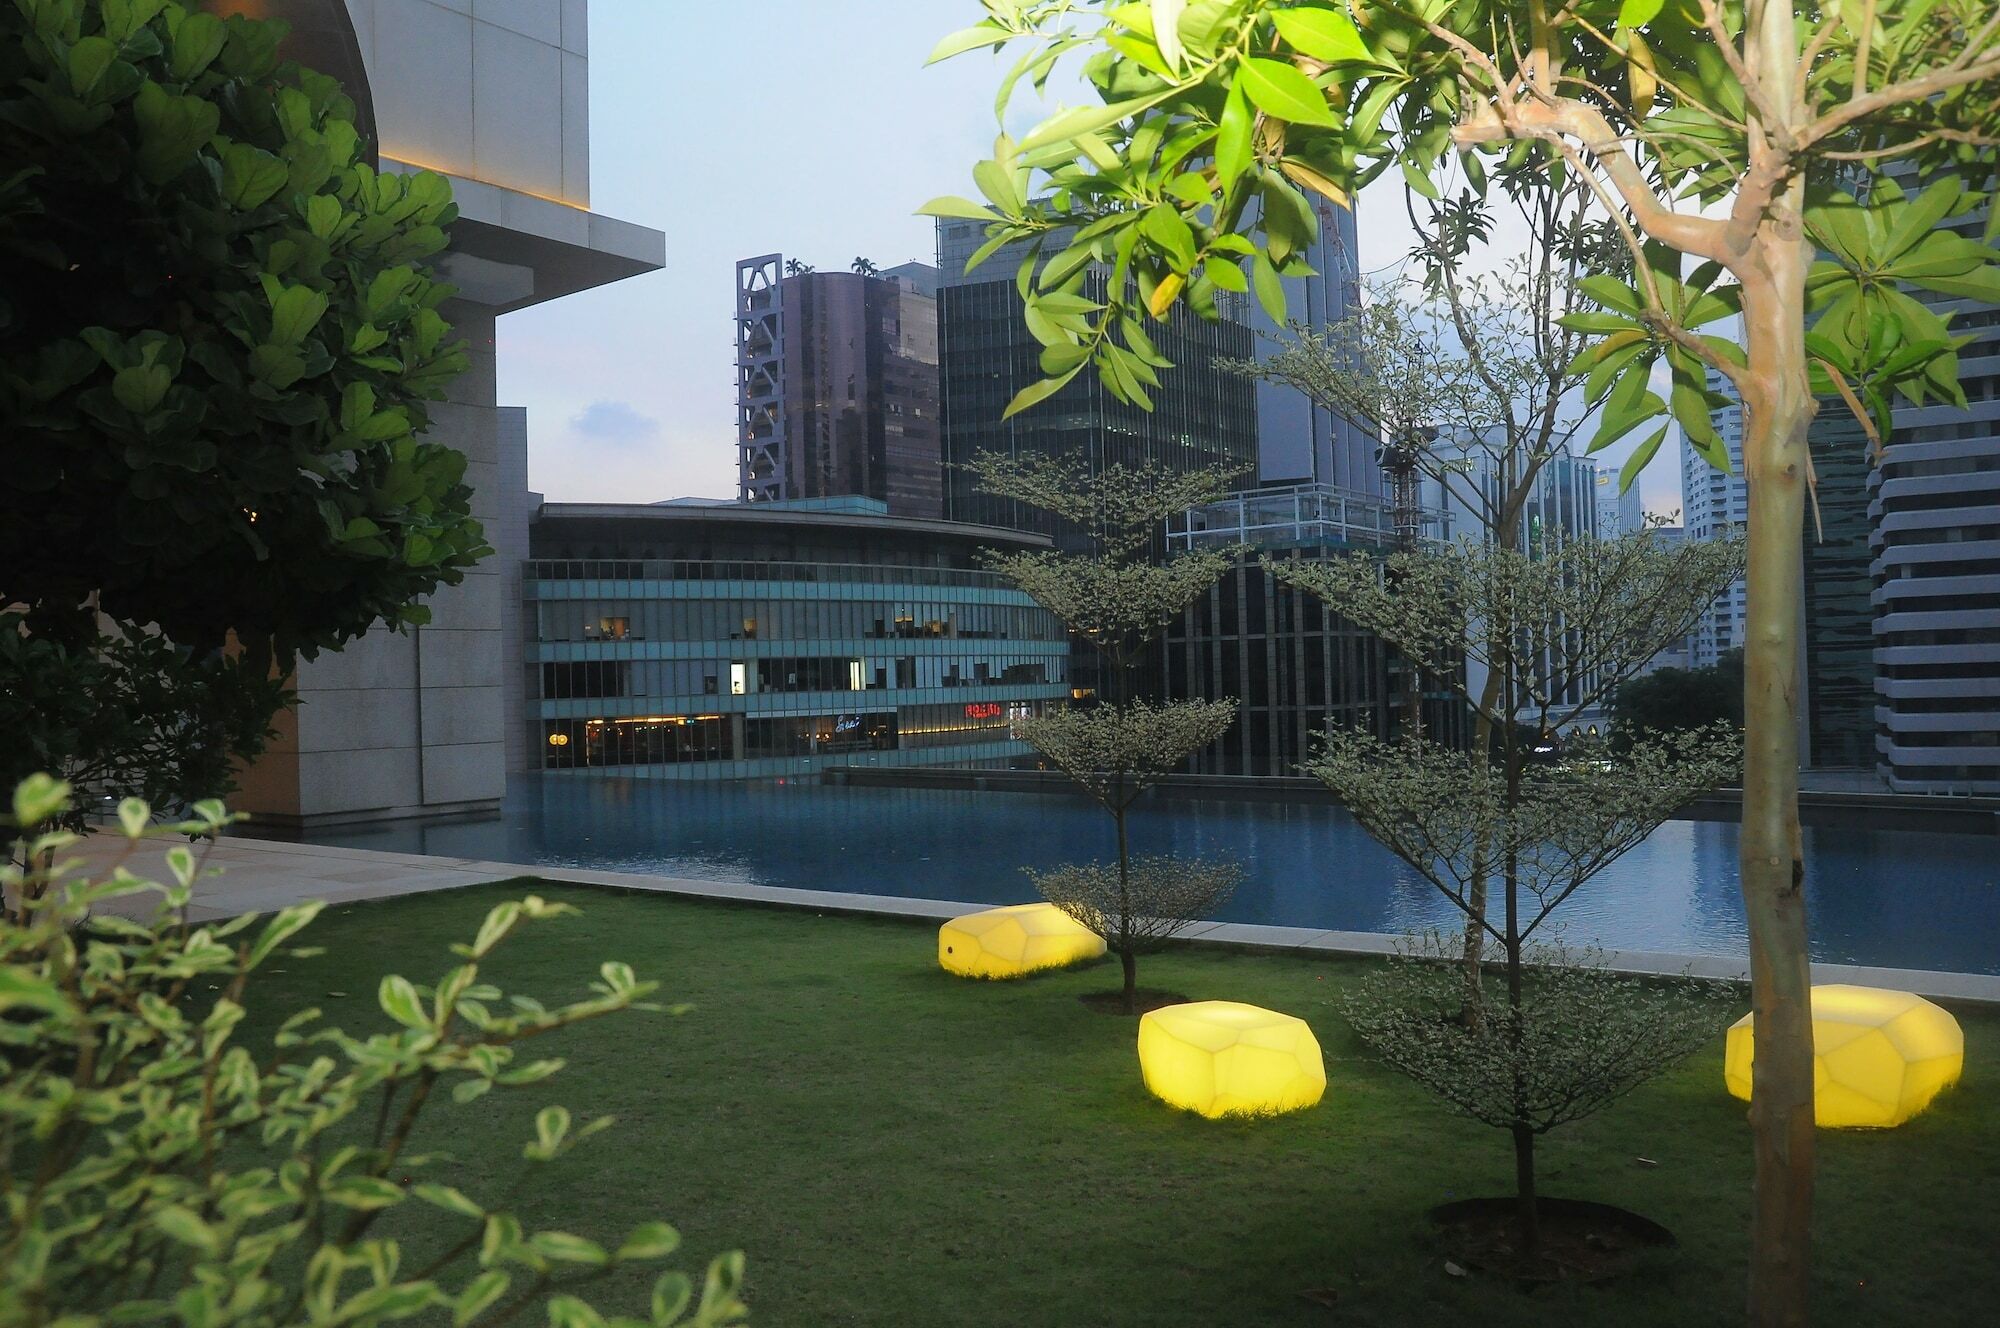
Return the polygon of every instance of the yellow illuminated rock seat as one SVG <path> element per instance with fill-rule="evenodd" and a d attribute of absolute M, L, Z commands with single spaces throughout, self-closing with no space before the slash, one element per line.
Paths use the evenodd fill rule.
<path fill-rule="evenodd" d="M 1911 993 L 1831 983 L 1812 988 L 1816 1123 L 1822 1127 L 1884 1128 L 1899 1125 L 1925 1110 L 1936 1094 L 1959 1079 L 1963 1064 L 1963 1034 L 1955 1018 L 1939 1006 Z M 1727 1032 L 1724 1073 L 1729 1092 L 1744 1101 L 1750 1100 L 1753 1047 L 1752 1015 L 1746 1015 Z"/>
<path fill-rule="evenodd" d="M 1139 1023 L 1138 1050 L 1146 1088 L 1171 1105 L 1212 1118 L 1236 1114 L 1274 1114 L 1310 1107 L 1323 1097 L 1326 1079 L 1321 1050 L 1309 1026 L 1296 1017 L 1237 1002 L 1207 1001 L 1163 1007 L 1145 1014 Z"/>
<path fill-rule="evenodd" d="M 961 976 L 980 978 L 1017 978 L 1039 971 L 1099 957 L 1106 953 L 1105 941 L 1050 903 L 1036 903 L 994 908 L 953 919 L 940 927 L 938 943 L 939 964 L 947 971 Z"/>

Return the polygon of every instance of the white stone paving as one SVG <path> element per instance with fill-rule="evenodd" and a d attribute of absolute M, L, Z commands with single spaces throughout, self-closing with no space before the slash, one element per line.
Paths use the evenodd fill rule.
<path fill-rule="evenodd" d="M 192 917 L 206 922 L 312 899 L 349 903 L 450 889 L 519 877 L 835 912 L 929 919 L 947 918 L 986 906 L 946 900 L 819 891 L 666 876 L 416 855 L 230 837 L 209 848 L 204 865 L 214 873 L 198 883 Z M 1378 934 L 1233 923 L 1201 923 L 1184 933 L 1189 940 L 1266 950 L 1368 955 L 1392 953 L 1397 938 Z M 1932 997 L 2000 1004 L 2000 976 L 1815 963 L 1814 980 L 1886 987 Z M 1747 959 L 1615 951 L 1609 956 L 1612 967 L 1640 975 L 1689 975 L 1713 979 L 1747 981 Z M 129 846 L 114 834 L 96 834 L 72 854 L 101 875 Z M 149 841 L 125 862 L 138 875 L 165 880 L 170 876 L 163 860 L 171 841 Z M 128 914 L 149 908 L 143 899 L 117 901 Z"/>

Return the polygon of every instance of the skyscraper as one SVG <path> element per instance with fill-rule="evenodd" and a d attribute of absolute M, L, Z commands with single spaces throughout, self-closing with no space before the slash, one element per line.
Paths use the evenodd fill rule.
<path fill-rule="evenodd" d="M 1682 435 L 1681 454 L 1683 522 L 1689 541 L 1706 541 L 1736 537 L 1748 523 L 1748 494 L 1742 471 L 1743 445 L 1743 408 L 1733 382 L 1711 368 L 1708 373 L 1708 389 L 1726 398 L 1727 404 L 1713 413 L 1713 424 L 1727 448 L 1731 463 L 1728 473 L 1714 468 Z M 1724 653 L 1743 646 L 1746 602 L 1746 583 L 1741 578 L 1730 585 L 1698 623 L 1690 639 L 1690 668 L 1713 666 Z"/>
<path fill-rule="evenodd" d="M 1027 247 L 1009 245 L 968 275 L 964 263 L 984 241 L 983 224 L 942 219 L 938 225 L 940 284 L 938 299 L 946 514 L 952 520 L 1007 527 L 1070 538 L 1047 513 L 984 493 L 964 466 L 981 453 L 1081 457 L 1091 469 L 1156 461 L 1180 472 L 1221 465 L 1251 480 L 1258 458 L 1257 397 L 1251 380 L 1220 368 L 1219 359 L 1252 359 L 1257 346 L 1244 297 L 1222 293 L 1225 317 L 1211 323 L 1179 305 L 1149 333 L 1174 368 L 1162 371 L 1151 412 L 1119 401 L 1087 370 L 1053 397 L 1007 421 L 1001 418 L 1012 396 L 1041 378 L 1041 345 L 1028 330 L 1014 278 Z M 1085 288 L 1101 297 L 1106 274 L 1092 273 Z"/>
<path fill-rule="evenodd" d="M 1876 767 L 1892 787 L 1902 790 L 2000 792 L 2000 307 L 1923 292 L 1910 292 L 1941 314 L 1950 314 L 1950 331 L 1972 339 L 1958 351 L 1967 408 L 1936 401 L 1920 409 L 1899 402 L 1895 430 L 1870 478 L 1877 712 Z M 1987 218 L 1984 210 L 1941 224 L 1979 238 Z"/>
<path fill-rule="evenodd" d="M 1593 481 L 1595 497 L 1596 527 L 1599 538 L 1612 538 L 1636 533 L 1645 528 L 1646 514 L 1638 483 L 1622 493 L 1619 489 L 1621 475 L 1617 469 L 1599 469 Z"/>
<path fill-rule="evenodd" d="M 817 272 L 772 253 L 737 264 L 737 338 L 739 497 L 748 502 L 858 496 L 882 500 L 894 515 L 927 518 L 941 516 L 943 503 L 939 442 L 936 270 L 913 263 L 889 271 Z"/>
<path fill-rule="evenodd" d="M 1809 437 L 1815 477 L 1814 511 L 1808 513 L 1803 542 L 1804 604 L 1804 693 L 1801 706 L 1806 718 L 1802 763 L 1809 768 L 1865 768 L 1874 765 L 1875 667 L 1871 570 L 1870 459 L 1867 435 L 1838 396 L 1821 400 Z"/>

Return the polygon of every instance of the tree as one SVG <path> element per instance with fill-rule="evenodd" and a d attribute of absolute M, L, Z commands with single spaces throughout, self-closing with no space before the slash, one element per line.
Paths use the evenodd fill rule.
<path fill-rule="evenodd" d="M 233 761 L 262 750 L 274 711 L 287 699 L 287 688 L 266 670 L 253 670 L 240 658 L 216 653 L 201 658 L 153 633 L 103 637 L 80 649 L 22 631 L 18 614 L 0 613 L 0 735 L 0 786 L 14 787 L 34 773 L 53 771 L 80 793 L 66 814 L 65 829 L 82 830 L 87 809 L 82 793 L 126 792 L 167 808 L 187 801 L 190 791 L 227 788 Z"/>
<path fill-rule="evenodd" d="M 1885 436 L 1894 399 L 1963 401 L 1948 324 L 1898 286 L 2000 301 L 1993 249 L 1938 224 L 1966 210 L 1967 191 L 1991 180 L 2000 133 L 2000 15 L 1987 0 L 1895 5 L 1845 0 L 1798 6 L 1767 0 L 1480 0 L 1455 4 L 1354 0 L 1343 6 L 1247 0 L 1101 5 L 1094 0 L 1003 0 L 974 26 L 943 39 L 932 58 L 1025 41 L 1001 94 L 1002 113 L 1021 83 L 1041 88 L 1062 56 L 1080 52 L 1100 103 L 1059 110 L 974 173 L 991 206 L 943 198 L 926 210 L 990 222 L 991 244 L 1071 232 L 1074 240 L 1023 278 L 1028 302 L 1075 298 L 1073 275 L 1092 258 L 1117 264 L 1106 298 L 1048 359 L 1060 375 L 1094 364 L 1119 391 L 1139 353 L 1123 330 L 1134 302 L 1158 318 L 1182 297 L 1202 311 L 1218 289 L 1255 288 L 1269 305 L 1283 304 L 1279 276 L 1313 236 L 1309 191 L 1345 203 L 1354 189 L 1392 169 L 1427 197 L 1448 165 L 1478 187 L 1495 163 L 1535 161 L 1551 175 L 1584 179 L 1627 245 L 1633 277 L 1594 279 L 1571 326 L 1594 337 L 1588 361 L 1607 439 L 1670 416 L 1716 465 L 1727 464 L 1708 418 L 1707 369 L 1732 379 L 1745 403 L 1744 465 L 1750 489 L 1742 887 L 1749 926 L 1756 1044 L 1751 1113 L 1756 1177 L 1748 1315 L 1757 1326 L 1806 1322 L 1813 1151 L 1812 1052 L 1796 719 L 1803 514 L 1811 470 L 1806 436 L 1817 393 L 1839 394 L 1878 438 Z M 1911 197 L 1884 178 L 1892 164 L 1933 183 Z M 1649 456 L 1666 436 L 1664 425 L 1643 437 L 1636 455 Z M 1741 343 L 1714 330 L 1733 316 L 1742 318 Z M 1655 365 L 1672 379 L 1665 399 L 1650 386 Z M 1014 405 L 1024 408 L 1053 389 L 1035 384 Z"/>
<path fill-rule="evenodd" d="M 386 1027 L 356 1035 L 324 1023 L 317 1008 L 291 1012 L 264 1048 L 239 1037 L 262 965 L 288 955 L 323 906 L 314 903 L 197 927 L 187 920 L 202 864 L 184 845 L 167 855 L 175 881 L 162 887 L 127 874 L 122 860 L 105 879 L 82 880 L 60 870 L 40 879 L 8 878 L 38 901 L 23 920 L 0 922 L 0 1187 L 0 1323 L 17 1326 L 170 1320 L 265 1326 L 323 1320 L 372 1327 L 428 1313 L 468 1328 L 496 1328 L 530 1306 L 564 1328 L 605 1322 L 581 1294 L 606 1274 L 638 1272 L 675 1254 L 679 1233 L 662 1221 L 641 1223 L 613 1250 L 571 1233 L 535 1229 L 503 1199 L 482 1199 L 459 1188 L 472 1173 L 408 1150 L 426 1106 L 447 1094 L 458 1104 L 549 1080 L 563 1062 L 532 1055 L 534 1042 L 586 1020 L 647 1010 L 658 985 L 608 961 L 583 997 L 554 1007 L 497 989 L 484 972 L 514 933 L 575 911 L 534 896 L 497 905 L 432 986 L 387 975 L 377 991 Z M 742 1321 L 740 1253 L 715 1259 L 699 1292 L 683 1272 L 660 1273 L 644 1323 L 660 1328 L 701 1328 Z M 378 1223 L 399 1209 L 441 1209 L 462 1230 L 433 1257 L 401 1266 L 399 1245 Z M 601 1115 L 578 1127 L 564 1106 L 542 1107 L 523 1155 L 535 1167 L 553 1162 L 613 1123 Z M 17 787 L 11 807 L 16 828 L 61 821 L 69 789 L 43 775 Z M 160 905 L 150 924 L 91 919 L 103 902 L 154 895 Z M 208 801 L 170 832 L 212 837 L 231 819 Z M 119 809 L 131 853 L 147 835 L 152 810 L 135 798 Z M 73 834 L 36 835 L 22 856 L 45 862 L 76 840 Z"/>
<path fill-rule="evenodd" d="M 1743 722 L 1743 653 L 1740 649 L 1726 652 L 1717 664 L 1697 669 L 1663 668 L 1621 684 L 1612 695 L 1611 740 L 1615 749 L 1623 750 L 1633 740 L 1721 724 L 1740 732 Z"/>
<path fill-rule="evenodd" d="M 486 550 L 458 452 L 422 440 L 429 402 L 469 363 L 439 310 L 452 291 L 427 273 L 457 214 L 443 176 L 379 174 L 367 164 L 350 102 L 330 79 L 276 60 L 283 24 L 214 16 L 156 0 L 22 0 L 0 17 L 0 424 L 10 442 L 0 500 L 0 605 L 19 612 L 12 626 L 83 661 L 114 638 L 156 634 L 218 679 L 213 657 L 232 651 L 243 660 L 229 705 L 273 703 L 263 676 L 357 637 L 377 622 L 422 623 L 422 596 L 458 580 Z M 102 753 L 77 752 L 83 766 L 102 765 Z M 219 788 L 176 789 L 189 800 Z"/>
<path fill-rule="evenodd" d="M 879 270 L 873 261 L 864 257 L 857 257 L 852 260 L 851 268 L 854 273 L 865 276 L 876 276 Z"/>
<path fill-rule="evenodd" d="M 1494 746 L 1456 750 L 1414 732 L 1388 744 L 1363 730 L 1332 730 L 1308 768 L 1366 829 L 1461 911 L 1467 927 L 1500 949 L 1506 989 L 1497 1008 L 1486 1000 L 1469 938 L 1448 950 L 1462 969 L 1455 1031 L 1437 1028 L 1419 1051 L 1419 1080 L 1464 1107 L 1466 1092 L 1485 1104 L 1479 1117 L 1510 1129 L 1515 1150 L 1520 1252 L 1530 1262 L 1540 1255 L 1534 1141 L 1585 1104 L 1611 1101 L 1595 1069 L 1600 1055 L 1551 1032 L 1578 991 L 1616 992 L 1608 978 L 1566 973 L 1533 977 L 1534 947 L 1564 902 L 1698 794 L 1720 784 L 1737 766 L 1739 743 L 1733 730 L 1718 728 L 1633 743 L 1622 755 L 1574 733 L 1579 719 L 1694 621 L 1741 570 L 1740 548 L 1722 543 L 1667 544 L 1644 532 L 1615 540 L 1538 538 L 1519 550 L 1468 539 L 1450 547 L 1312 562 L 1270 561 L 1272 575 L 1311 592 L 1457 691 L 1476 709 Z M 1640 1083 L 1694 1048 L 1682 1020 L 1632 1013 L 1619 1084 Z M 1446 1085 L 1452 1065 L 1476 1079 L 1504 1071 L 1509 1090 L 1499 1099 L 1471 1082 Z M 1397 999 L 1376 1025 L 1385 1037 L 1407 1025 L 1412 1002 Z M 1416 992 L 1414 1007 L 1429 1010 L 1432 977 L 1411 970 L 1397 984 Z M 1475 684 L 1451 666 L 1459 651 L 1486 668 L 1488 684 Z M 1557 753 L 1538 754 L 1533 735 L 1569 733 Z M 1540 962 L 1561 964 L 1567 955 L 1545 948 Z"/>
<path fill-rule="evenodd" d="M 787 275 L 798 276 L 815 271 L 814 267 L 797 259 L 786 260 L 785 269 Z"/>
<path fill-rule="evenodd" d="M 1115 867 L 1073 866 L 1035 876 L 1044 896 L 1100 935 L 1120 957 L 1123 973 L 1122 1008 L 1130 1015 L 1138 1011 L 1137 959 L 1213 909 L 1236 886 L 1237 872 L 1220 864 L 1132 858 L 1128 824 L 1130 810 L 1145 791 L 1227 730 L 1237 714 L 1234 700 L 1148 702 L 1137 695 L 1136 678 L 1159 634 L 1221 575 L 1234 558 L 1229 551 L 1206 549 L 1153 558 L 1153 544 L 1168 517 L 1220 496 L 1231 475 L 1218 469 L 1176 474 L 1157 461 L 1132 468 L 1118 463 L 1092 472 L 1078 460 L 983 453 L 970 466 L 985 491 L 1037 507 L 1075 526 L 1088 551 L 1072 553 L 1053 550 L 989 555 L 989 565 L 1058 617 L 1096 652 L 1109 695 L 1020 722 L 1019 735 L 1077 782 L 1114 819 L 1117 847 Z"/>
<path fill-rule="evenodd" d="M 1409 215 L 1420 241 L 1410 256 L 1415 271 L 1378 283 L 1369 301 L 1325 329 L 1299 328 L 1275 355 L 1245 371 L 1293 387 L 1321 405 L 1378 431 L 1385 468 L 1428 480 L 1473 518 L 1473 537 L 1502 551 L 1522 550 L 1531 537 L 1530 517 L 1548 465 L 1580 443 L 1587 431 L 1587 414 L 1577 408 L 1587 380 L 1577 361 L 1588 340 L 1562 321 L 1587 303 L 1580 286 L 1589 275 L 1626 266 L 1608 224 L 1590 220 L 1590 191 L 1576 180 L 1551 184 L 1525 165 L 1501 174 L 1502 190 L 1530 231 L 1529 250 L 1487 275 L 1468 271 L 1468 257 L 1493 225 L 1491 201 L 1468 192 L 1450 200 L 1409 202 Z M 1487 670 L 1474 696 L 1471 754 L 1481 762 L 1495 749 L 1496 723 L 1514 723 L 1502 711 L 1503 674 Z M 1485 872 L 1474 871 L 1463 945 L 1467 982 L 1476 986 L 1484 947 Z M 1399 549 L 1414 548 L 1415 527 L 1399 515 Z M 1474 659 L 1493 658 L 1510 643 L 1488 639 Z M 1490 634 L 1497 626 L 1473 620 L 1468 630 Z M 1422 661 L 1412 661 L 1412 680 L 1426 672 Z M 1455 663 L 1431 661 L 1455 673 Z"/>

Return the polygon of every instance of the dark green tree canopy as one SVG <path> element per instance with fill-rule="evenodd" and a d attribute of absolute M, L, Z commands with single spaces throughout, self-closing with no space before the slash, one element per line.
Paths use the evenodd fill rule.
<path fill-rule="evenodd" d="M 420 440 L 427 409 L 468 360 L 439 311 L 451 289 L 432 281 L 424 262 L 441 251 L 456 210 L 441 176 L 377 174 L 351 121 L 352 103 L 330 79 L 277 61 L 281 24 L 199 13 L 167 0 L 21 0 L 0 7 L 0 425 L 4 425 L 6 482 L 0 485 L 0 602 L 29 606 L 31 629 L 80 641 L 91 633 L 85 601 L 118 622 L 153 626 L 180 645 L 213 650 L 234 633 L 254 661 L 268 654 L 280 664 L 354 638 L 377 622 L 422 622 L 416 599 L 458 579 L 485 550 L 456 451 Z"/>

